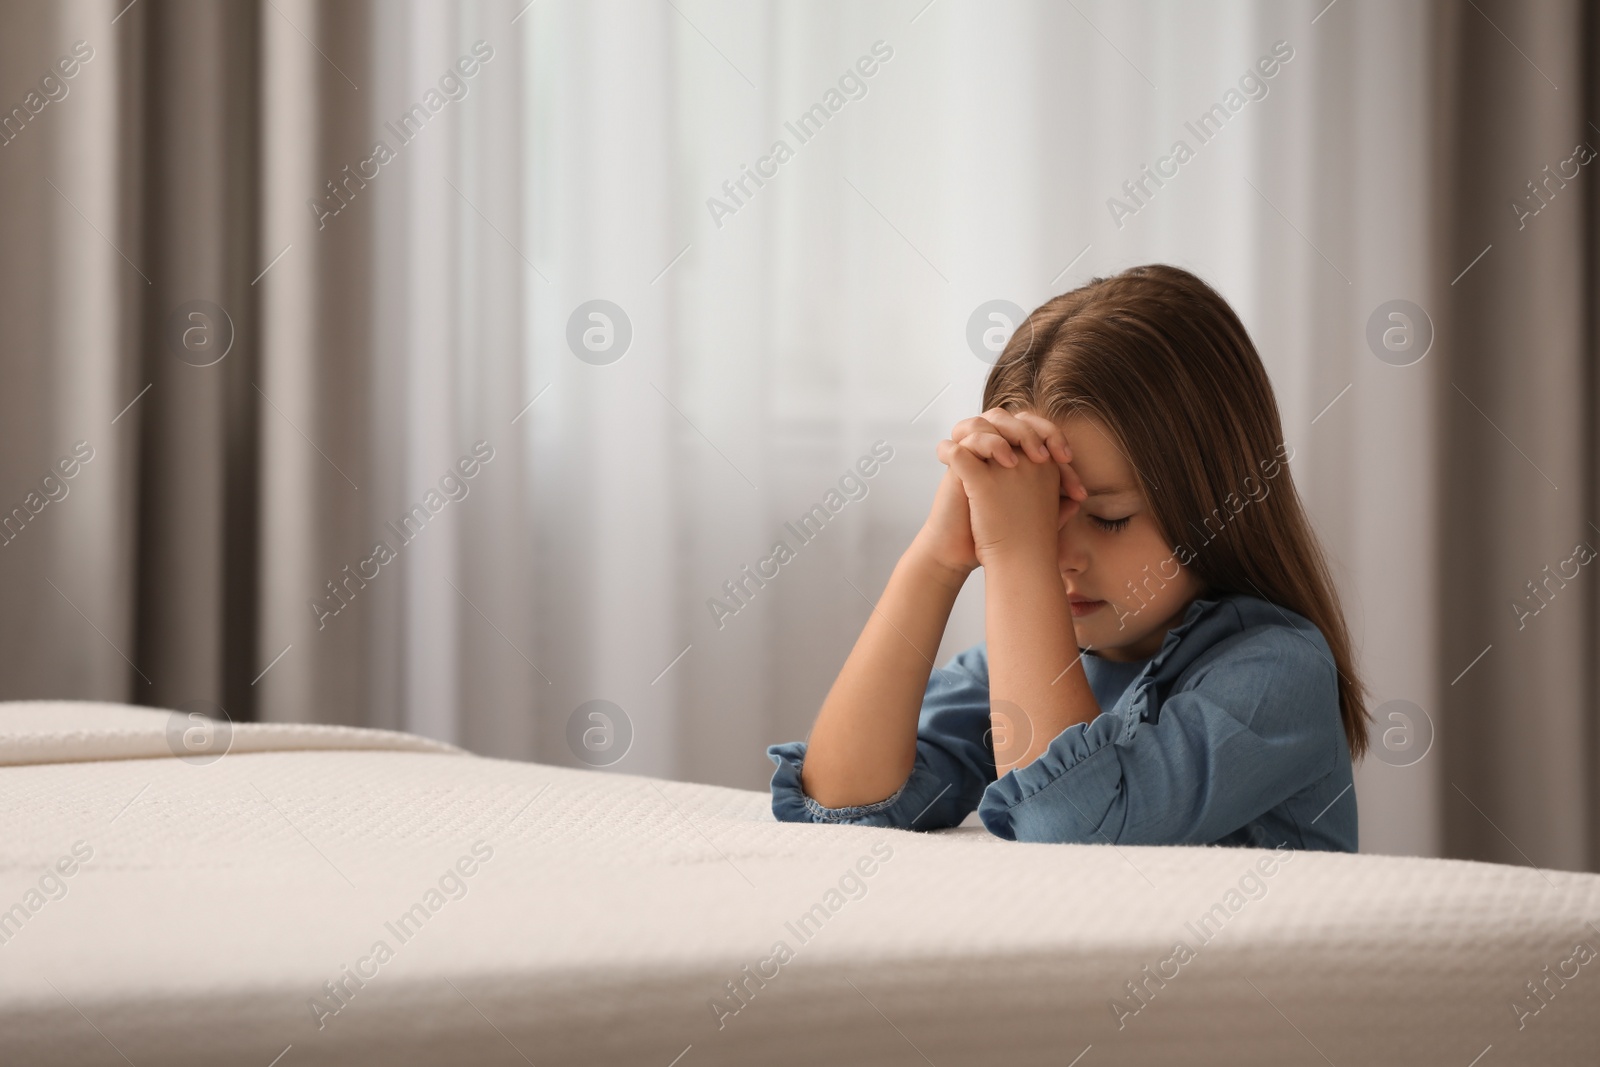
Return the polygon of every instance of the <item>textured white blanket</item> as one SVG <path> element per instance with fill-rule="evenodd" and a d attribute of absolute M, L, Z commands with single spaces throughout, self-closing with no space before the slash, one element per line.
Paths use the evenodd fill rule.
<path fill-rule="evenodd" d="M 1283 1063 L 1594 1064 L 1600 1027 L 1600 876 L 1462 861 L 1253 850 L 1014 844 L 972 827 L 931 833 L 774 822 L 767 794 L 474 756 L 410 735 L 327 727 L 239 725 L 221 759 L 175 759 L 168 713 L 93 703 L 0 704 L 0 789 L 7 831 L 0 845 L 0 1062 L 8 1064 L 558 1064 L 937 1064 Z"/>

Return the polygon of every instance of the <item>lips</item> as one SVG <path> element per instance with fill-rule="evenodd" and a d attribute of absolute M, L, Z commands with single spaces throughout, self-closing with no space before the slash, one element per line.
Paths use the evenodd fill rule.
<path fill-rule="evenodd" d="M 1082 597 L 1075 594 L 1069 594 L 1069 609 L 1073 617 L 1080 617 L 1096 611 L 1104 605 L 1103 601 Z"/>

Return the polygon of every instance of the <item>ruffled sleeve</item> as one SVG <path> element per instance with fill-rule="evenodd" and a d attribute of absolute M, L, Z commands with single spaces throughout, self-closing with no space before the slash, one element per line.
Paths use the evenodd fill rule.
<path fill-rule="evenodd" d="M 779 821 L 853 824 L 928 831 L 960 824 L 976 807 L 987 785 L 994 781 L 994 763 L 989 735 L 987 667 L 983 644 L 964 651 L 930 674 L 919 718 L 914 765 L 906 781 L 890 796 L 868 804 L 833 808 L 822 805 L 804 792 L 799 778 L 808 742 L 792 741 L 768 746 L 767 753 L 777 767 L 771 780 L 772 812 Z"/>
<path fill-rule="evenodd" d="M 1182 623 L 1168 632 L 1160 651 L 1113 709 L 1064 731 L 1032 763 L 1011 770 L 987 787 L 977 808 L 981 821 L 994 835 L 1018 841 L 1141 844 L 1201 844 L 1219 840 L 1335 769 L 1344 743 L 1334 667 L 1324 639 L 1284 627 L 1262 627 L 1223 642 L 1197 662 L 1182 686 L 1162 700 L 1155 684 L 1163 662 L 1214 601 L 1195 602 Z"/>

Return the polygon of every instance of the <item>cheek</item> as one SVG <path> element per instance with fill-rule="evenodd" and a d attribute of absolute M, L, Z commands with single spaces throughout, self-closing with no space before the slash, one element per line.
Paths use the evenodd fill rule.
<path fill-rule="evenodd" d="M 1182 579 L 1182 572 L 1170 548 L 1158 532 L 1148 526 L 1129 526 L 1120 535 L 1102 534 L 1096 550 L 1096 562 L 1109 574 L 1114 576 L 1114 587 L 1123 594 L 1132 595 L 1135 589 L 1143 600 L 1158 599 L 1178 594 Z"/>
<path fill-rule="evenodd" d="M 1141 521 L 1131 526 L 1127 532 L 1131 535 L 1128 542 L 1130 549 L 1134 550 L 1139 558 L 1141 567 L 1148 565 L 1153 573 L 1160 569 L 1162 562 L 1173 558 L 1173 551 L 1152 520 L 1147 515 L 1140 515 Z M 1169 574 L 1173 565 L 1168 563 L 1166 569 Z"/>

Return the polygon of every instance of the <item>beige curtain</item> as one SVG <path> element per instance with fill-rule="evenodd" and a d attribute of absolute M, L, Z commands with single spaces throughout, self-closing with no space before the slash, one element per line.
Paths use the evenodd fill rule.
<path fill-rule="evenodd" d="M 80 440 L 92 457 L 2 551 L 0 589 L 16 609 L 2 622 L 0 687 L 7 698 L 74 696 L 172 706 L 203 701 L 234 718 L 358 723 L 417 730 L 490 751 L 530 754 L 535 671 L 528 660 L 491 654 L 497 640 L 532 650 L 530 596 L 518 534 L 524 497 L 523 453 L 511 422 L 524 394 L 517 253 L 499 238 L 520 232 L 521 38 L 510 5 L 232 3 L 144 2 L 9 5 L 0 39 L 9 100 L 17 103 L 81 40 L 91 56 L 0 151 L 4 248 L 4 485 L 16 504 Z M 383 539 L 397 554 L 370 578 L 374 544 Z M 388 529 L 420 503 L 405 541 Z M 380 139 L 394 156 L 372 162 Z"/>
<path fill-rule="evenodd" d="M 1566 869 L 1600 869 L 1600 589 L 1593 555 L 1600 550 L 1600 234 L 1600 159 L 1600 12 L 1593 3 L 1483 3 L 1444 6 L 1438 11 L 1439 65 L 1433 88 L 1440 121 L 1433 134 L 1441 181 L 1429 209 L 1435 221 L 1439 433 L 1446 444 L 1438 471 L 1439 551 L 1434 564 L 1441 634 L 1434 667 L 1440 684 L 1442 850 L 1445 854 Z"/>
<path fill-rule="evenodd" d="M 932 443 L 977 401 L 983 370 L 962 339 L 969 309 L 999 295 L 1028 307 L 1095 274 L 1158 258 L 1200 269 L 1234 301 L 1263 351 L 1296 449 L 1295 477 L 1335 563 L 1384 735 L 1432 737 L 1419 760 L 1402 745 L 1359 768 L 1363 849 L 1600 870 L 1600 588 L 1575 548 L 1600 549 L 1597 184 L 1575 146 L 1600 147 L 1600 24 L 1583 3 L 1160 5 L 717 5 L 69 0 L 11 4 L 0 11 L 0 108 L 13 113 L 0 152 L 0 504 L 11 518 L 0 557 L 0 698 L 84 697 L 168 706 L 204 701 L 239 719 L 331 721 L 415 730 L 494 755 L 576 764 L 567 732 L 574 708 L 600 697 L 629 710 L 635 749 L 612 769 L 764 788 L 766 743 L 800 737 L 935 484 Z M 1279 38 L 1297 51 L 1279 79 L 1138 218 L 1115 230 L 1098 205 Z M 719 631 L 704 605 L 881 437 L 897 449 L 884 474 L 775 585 Z M 703 203 L 879 38 L 896 50 L 867 91 L 720 228 Z M 573 309 L 595 298 L 621 303 L 636 332 L 629 353 L 609 367 L 579 361 L 566 338 Z M 1381 360 L 1367 339 L 1374 313 L 1396 299 L 1422 308 L 1434 336 L 1420 361 Z M 981 639 L 981 584 L 963 594 L 943 654 Z"/>

